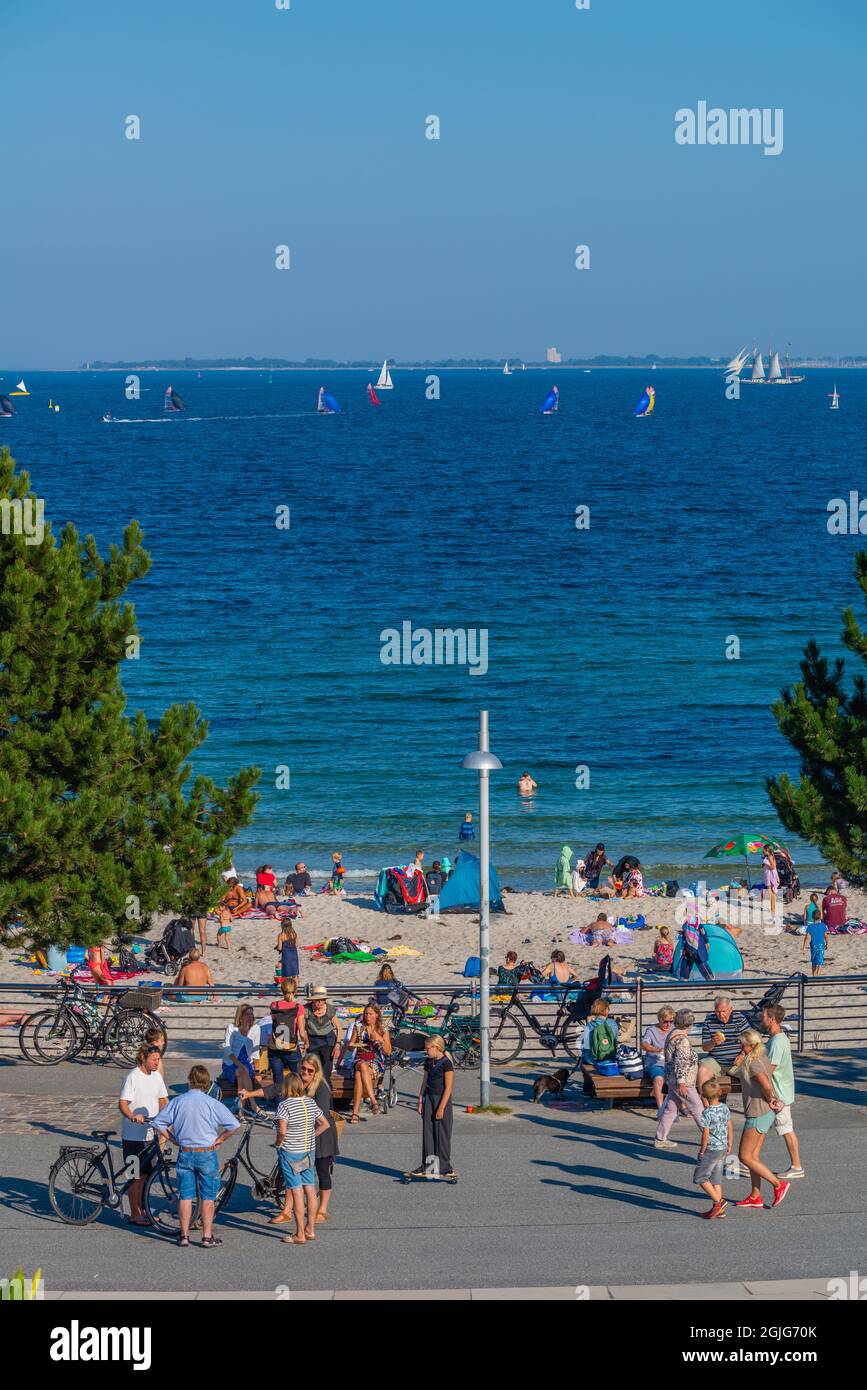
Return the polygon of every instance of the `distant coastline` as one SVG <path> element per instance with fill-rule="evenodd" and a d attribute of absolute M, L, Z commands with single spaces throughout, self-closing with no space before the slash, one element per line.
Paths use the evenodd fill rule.
<path fill-rule="evenodd" d="M 226 371 L 379 371 L 383 359 L 366 360 L 306 359 L 302 361 L 276 358 L 248 358 L 197 358 L 114 361 L 92 360 L 70 371 L 172 371 L 195 370 Z M 525 370 L 633 368 L 642 370 L 664 368 L 724 370 L 730 359 L 695 355 L 686 357 L 650 355 L 601 355 L 587 358 L 570 357 L 556 363 L 509 357 L 514 375 Z M 388 358 L 389 366 L 399 370 L 502 370 L 504 358 L 407 360 Z M 836 358 L 792 358 L 792 365 L 800 367 L 867 367 L 867 356 Z"/>

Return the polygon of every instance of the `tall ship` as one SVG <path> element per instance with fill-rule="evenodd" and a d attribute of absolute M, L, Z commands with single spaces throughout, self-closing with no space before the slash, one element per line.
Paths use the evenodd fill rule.
<path fill-rule="evenodd" d="M 785 369 L 781 368 L 779 353 L 770 348 L 768 353 L 769 365 L 766 373 L 764 360 L 761 351 L 755 347 L 751 355 L 744 350 L 727 365 L 726 372 L 739 375 L 752 355 L 752 367 L 750 376 L 744 379 L 746 384 L 787 385 L 800 383 L 805 379 L 803 375 L 792 375 L 788 350 L 786 354 Z"/>

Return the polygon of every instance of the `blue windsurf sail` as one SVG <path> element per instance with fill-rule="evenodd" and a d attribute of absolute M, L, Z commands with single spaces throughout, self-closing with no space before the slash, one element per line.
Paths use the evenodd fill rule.
<path fill-rule="evenodd" d="M 339 413 L 340 408 L 335 398 L 327 389 L 323 387 L 319 391 L 317 406 L 318 413 Z"/>
<path fill-rule="evenodd" d="M 653 387 L 646 387 L 633 413 L 635 417 L 641 418 L 652 413 L 655 405 L 655 391 Z"/>
<path fill-rule="evenodd" d="M 541 407 L 541 413 L 546 414 L 550 414 L 559 410 L 559 390 L 555 385 L 545 399 Z"/>

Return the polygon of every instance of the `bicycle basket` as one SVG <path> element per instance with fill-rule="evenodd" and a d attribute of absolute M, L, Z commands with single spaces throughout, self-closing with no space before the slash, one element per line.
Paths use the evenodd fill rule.
<path fill-rule="evenodd" d="M 122 1010 L 137 1010 L 152 1011 L 158 1008 L 161 1003 L 162 990 L 159 986 L 151 988 L 134 988 L 126 990 L 120 999 L 119 1006 Z"/>

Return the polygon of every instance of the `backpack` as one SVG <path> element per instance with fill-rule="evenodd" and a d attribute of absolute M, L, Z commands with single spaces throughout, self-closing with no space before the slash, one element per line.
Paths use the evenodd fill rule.
<path fill-rule="evenodd" d="M 672 898 L 676 897 L 679 891 L 679 882 L 675 879 L 666 882 L 666 889 L 665 896 L 668 898 Z"/>
<path fill-rule="evenodd" d="M 593 1062 L 614 1060 L 616 1047 L 616 1036 L 613 1024 L 606 1019 L 602 1018 L 592 1025 L 589 1043 L 589 1050 Z"/>
<path fill-rule="evenodd" d="M 480 978 L 481 972 L 481 961 L 479 956 L 469 956 L 466 961 L 463 973 L 464 978 Z"/>
<path fill-rule="evenodd" d="M 615 1057 L 621 1074 L 628 1079 L 641 1079 L 644 1074 L 643 1061 L 638 1050 L 629 1046 L 618 1045 L 616 1048 Z"/>
<path fill-rule="evenodd" d="M 271 1005 L 272 1034 L 269 1046 L 279 1051 L 294 1051 L 297 1047 L 299 1008 L 297 1004 L 287 1007 L 276 1004 Z"/>

